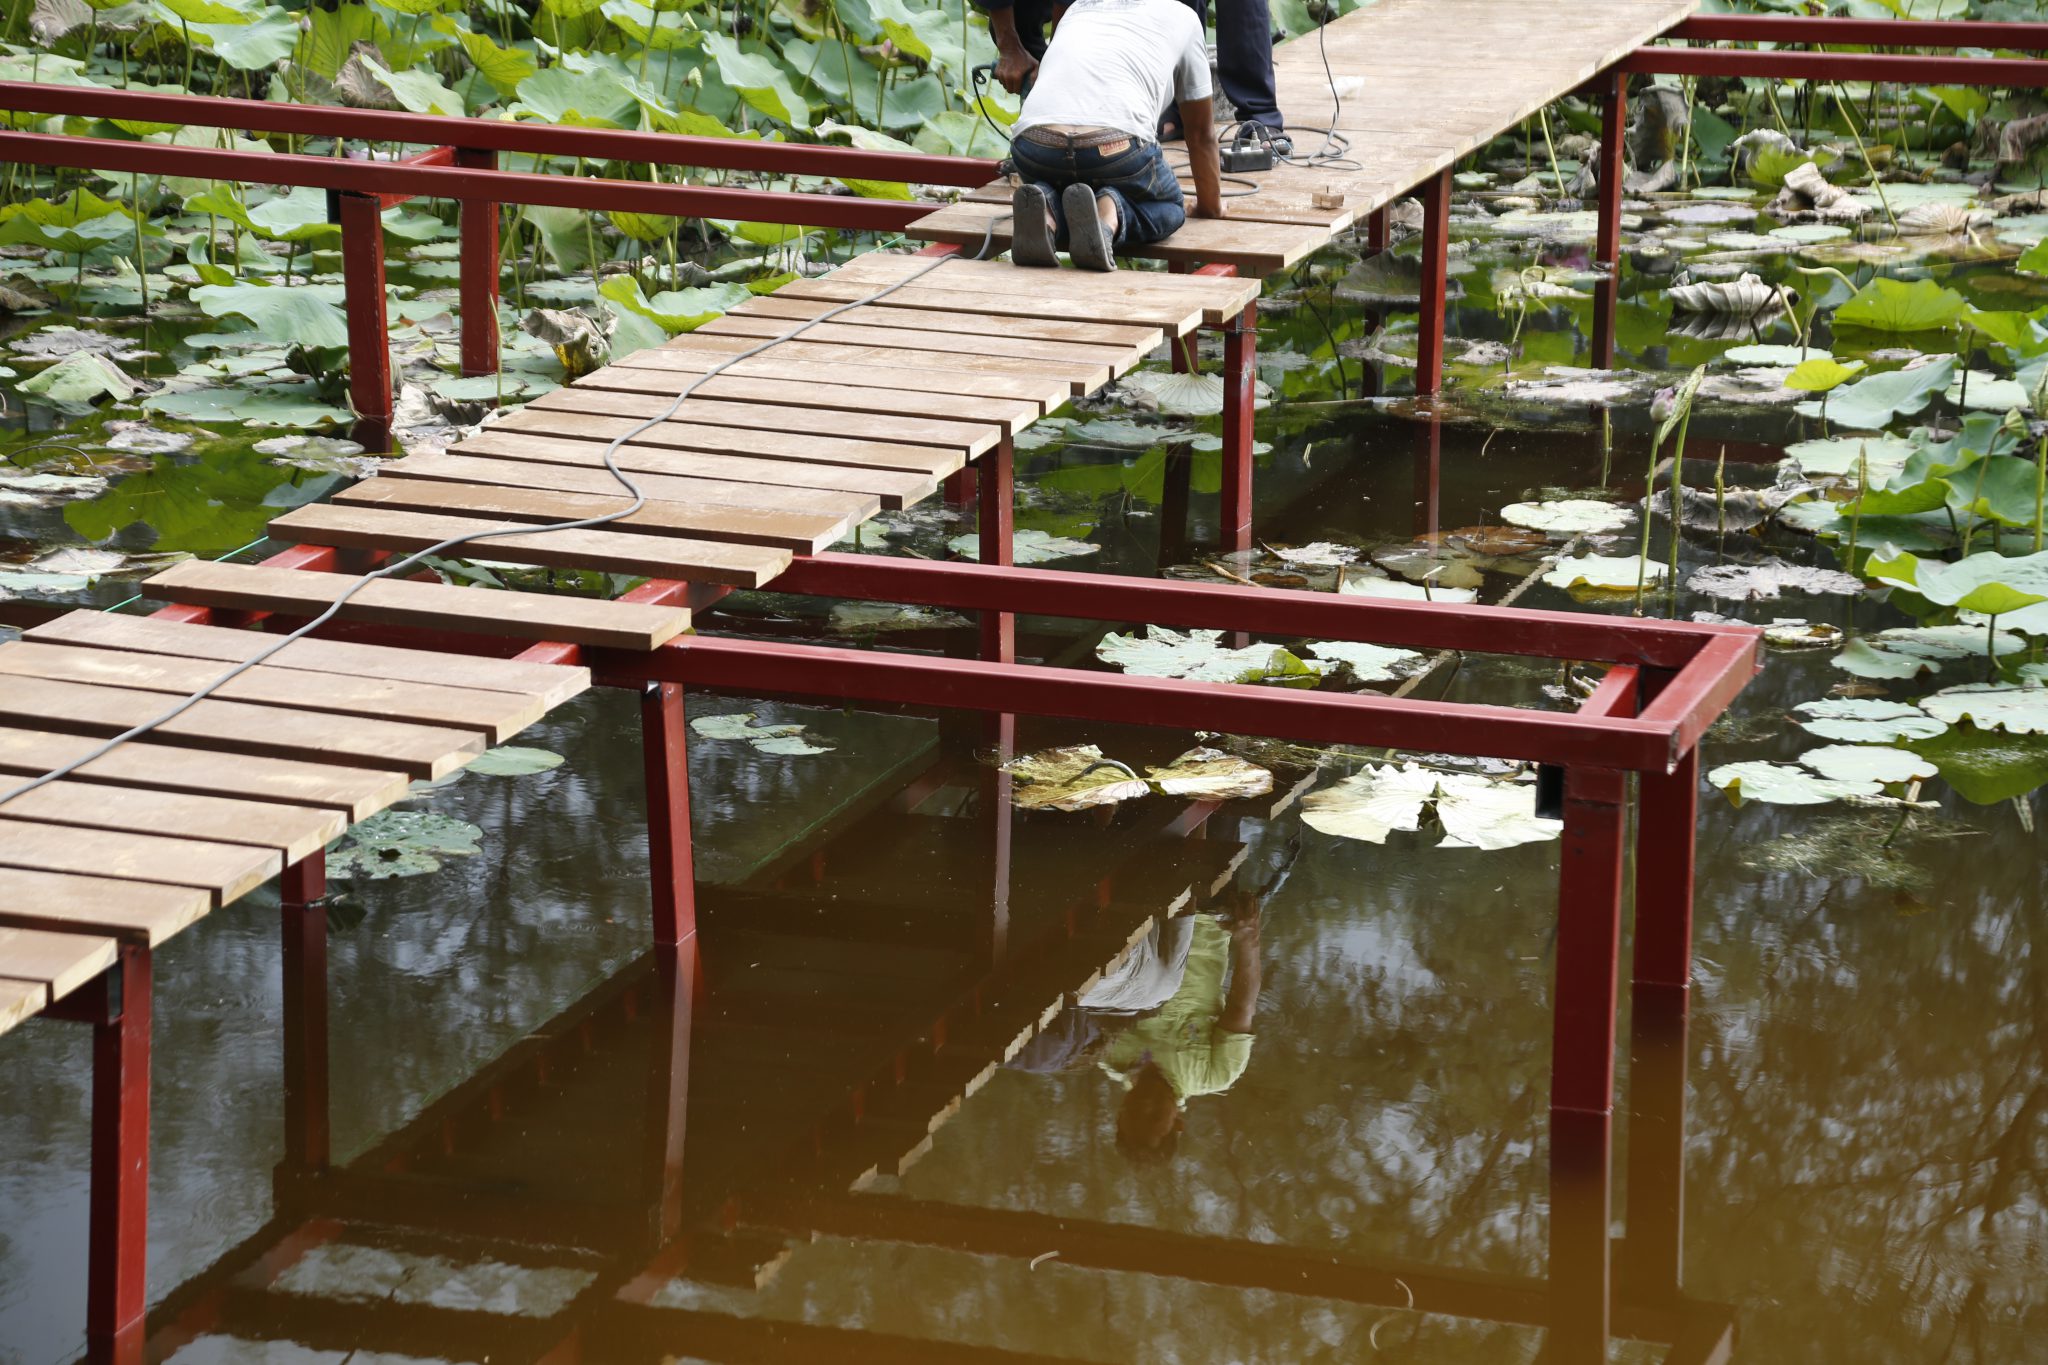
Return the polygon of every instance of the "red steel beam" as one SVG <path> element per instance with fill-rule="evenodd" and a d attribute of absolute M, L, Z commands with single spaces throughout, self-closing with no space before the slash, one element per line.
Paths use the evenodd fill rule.
<path fill-rule="evenodd" d="M 0 132 L 0 161 L 138 174 L 165 174 L 266 184 L 293 184 L 343 192 L 566 207 L 585 210 L 617 210 L 684 217 L 753 220 L 806 226 L 875 231 L 898 231 L 931 211 L 931 204 L 844 196 L 700 186 L 681 186 L 544 174 L 353 160 L 282 153 L 254 153 L 30 133 Z"/>
<path fill-rule="evenodd" d="M 2048 50 L 2048 24 L 2018 22 L 1861 20 L 1833 17 L 1726 15 L 1700 15 L 1686 19 L 1665 34 L 1665 38 L 1711 42 L 1725 41 L 1785 44 L 1848 44 L 1878 47 L 1944 48 L 1967 47 L 2035 51 Z"/>
<path fill-rule="evenodd" d="M 1374 599 L 1027 568 L 1011 568 L 866 555 L 826 553 L 796 559 L 771 587 L 779 592 L 970 610 L 998 609 L 1033 615 L 1228 630 L 1251 630 L 1273 635 L 1361 641 L 1404 646 L 1683 668 L 1714 638 L 1730 639 L 1751 651 L 1758 634 L 1750 627 L 1686 624 L 1514 608 Z"/>
<path fill-rule="evenodd" d="M 2038 88 L 2048 85 L 2048 62 L 2024 59 L 1945 57 L 1828 52 L 1760 51 L 1751 49 L 1638 47 L 1615 66 L 1623 73 L 1734 77 L 1746 76 L 1907 84 L 1931 84 Z"/>
<path fill-rule="evenodd" d="M 1617 769 L 1664 771 L 1671 759 L 1669 731 L 1643 720 L 1591 717 L 1502 706 L 1425 702 L 1370 693 L 1344 694 L 1092 672 L 1043 666 L 903 655 L 838 648 L 692 636 L 681 637 L 651 654 L 587 650 L 593 669 L 609 680 L 677 683 L 740 691 L 816 695 L 840 699 L 1253 734 L 1324 744 L 1374 745 Z"/>
<path fill-rule="evenodd" d="M 974 187 L 988 182 L 998 164 L 990 159 L 873 151 L 846 147 L 561 126 L 520 121 L 417 114 L 21 82 L 0 82 L 0 109 L 39 114 L 174 123 L 292 135 L 472 149 L 660 165 L 679 165 L 793 175 L 859 178 Z"/>
<path fill-rule="evenodd" d="M 1762 665 L 1760 636 L 1749 630 L 1737 630 L 1705 643 L 1696 659 L 1665 684 L 1639 717 L 1668 731 L 1673 737 L 1672 760 L 1694 750 L 1699 740 Z"/>

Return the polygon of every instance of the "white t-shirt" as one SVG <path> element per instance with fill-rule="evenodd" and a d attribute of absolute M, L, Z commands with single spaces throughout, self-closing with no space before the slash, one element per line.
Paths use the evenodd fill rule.
<path fill-rule="evenodd" d="M 1161 115 L 1177 102 L 1209 99 L 1212 92 L 1203 29 L 1192 10 L 1177 0 L 1078 0 L 1063 14 L 1014 127 L 1016 132 L 1043 125 L 1113 129 L 1147 141 L 1155 139 Z"/>

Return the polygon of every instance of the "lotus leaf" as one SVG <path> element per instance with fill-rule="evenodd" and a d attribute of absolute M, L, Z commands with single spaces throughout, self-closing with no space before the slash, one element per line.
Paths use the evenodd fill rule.
<path fill-rule="evenodd" d="M 1659 583 L 1670 574 L 1667 564 L 1638 555 L 1628 556 L 1578 555 L 1560 559 L 1557 565 L 1543 575 L 1543 582 L 1569 590 L 1602 593 L 1634 592 L 1638 586 Z"/>
<path fill-rule="evenodd" d="M 1842 363 L 1829 358 L 1815 357 L 1799 363 L 1783 381 L 1784 387 L 1807 392 L 1826 393 L 1852 378 L 1866 367 L 1864 362 L 1856 361 Z"/>
<path fill-rule="evenodd" d="M 1148 766 L 1151 783 L 1162 794 L 1201 800 L 1229 800 L 1268 794 L 1273 788 L 1273 778 L 1270 771 L 1236 755 L 1207 747 L 1197 747 L 1180 755 L 1164 768 Z"/>
<path fill-rule="evenodd" d="M 1876 782 L 1886 786 L 1896 786 L 1937 776 L 1936 765 L 1910 750 L 1874 745 L 1830 745 L 1809 750 L 1799 756 L 1800 763 L 1827 778 L 1847 782 Z"/>
<path fill-rule="evenodd" d="M 1820 401 L 1801 402 L 1794 411 L 1810 417 L 1828 416 L 1832 421 L 1851 428 L 1877 430 L 1888 424 L 1897 415 L 1912 415 L 1923 410 L 1935 395 L 1945 392 L 1955 372 L 1955 356 L 1944 356 L 1916 366 L 1866 377 L 1829 395 L 1824 415 Z"/>
<path fill-rule="evenodd" d="M 1272 547 L 1278 558 L 1289 564 L 1310 567 L 1336 567 L 1355 561 L 1360 552 L 1356 548 L 1328 542 L 1315 542 L 1307 545 L 1290 547 L 1282 546 Z"/>
<path fill-rule="evenodd" d="M 79 256 L 106 245 L 132 241 L 136 223 L 127 206 L 101 199 L 81 188 L 66 198 L 55 202 L 38 198 L 0 207 L 0 245 L 28 245 Z M 144 228 L 150 235 L 161 235 L 158 229 Z"/>
<path fill-rule="evenodd" d="M 466 29 L 459 29 L 455 35 L 475 70 L 502 96 L 510 98 L 516 94 L 520 85 L 538 70 L 534 57 L 516 48 L 500 47 L 486 36 Z"/>
<path fill-rule="evenodd" d="M 829 752 L 832 746 L 816 746 L 804 738 L 804 726 L 796 724 L 755 725 L 756 713 L 749 711 L 697 717 L 690 721 L 691 731 L 706 739 L 743 741 L 762 752 L 785 756 L 808 755 Z"/>
<path fill-rule="evenodd" d="M 1836 570 L 1793 564 L 1777 559 L 1768 559 L 1755 565 L 1724 564 L 1701 568 L 1692 574 L 1686 585 L 1688 590 L 1727 600 L 1773 600 L 1788 590 L 1819 594 L 1853 595 L 1864 591 L 1864 583 L 1855 576 Z"/>
<path fill-rule="evenodd" d="M 1340 571 L 1337 590 L 1340 595 L 1372 597 L 1411 601 L 1432 601 L 1442 603 L 1469 603 L 1476 600 L 1477 593 L 1470 588 L 1436 587 L 1430 584 L 1405 582 L 1380 576 L 1377 572 L 1367 572 L 1348 568 Z"/>
<path fill-rule="evenodd" d="M 250 22 L 211 24 L 192 23 L 188 29 L 197 44 L 209 50 L 224 64 L 238 70 L 254 72 L 268 69 L 291 56 L 300 38 L 296 15 L 281 8 L 270 7 Z M 458 101 L 454 112 L 463 112 Z"/>
<path fill-rule="evenodd" d="M 1993 805 L 2032 791 L 2048 782 L 2048 737 L 1966 728 L 1948 730 L 1936 736 L 1915 741 L 1910 748 L 1937 766 L 1941 780 L 1966 800 L 1979 805 Z"/>
<path fill-rule="evenodd" d="M 770 51 L 745 51 L 737 41 L 721 33 L 708 33 L 703 40 L 703 50 L 715 64 L 719 78 L 756 111 L 799 130 L 808 130 L 810 126 L 810 107 L 796 92 L 792 84 L 792 75 Z"/>
<path fill-rule="evenodd" d="M 343 287 L 339 285 L 268 285 L 245 281 L 237 284 L 201 286 L 190 291 L 190 299 L 209 317 L 238 316 L 250 321 L 264 336 L 316 348 L 348 346 L 347 318 L 341 307 Z"/>
<path fill-rule="evenodd" d="M 1801 704 L 1794 709 L 1800 726 L 1821 737 L 1848 742 L 1889 743 L 1902 739 L 1919 740 L 1938 735 L 1949 727 L 1912 705 L 1892 701 L 1860 698 L 1831 698 Z"/>
<path fill-rule="evenodd" d="M 1920 559 L 1908 551 L 1890 557 L 1875 555 L 1865 564 L 1865 572 L 1880 582 L 1906 587 L 1933 604 L 1998 616 L 2048 600 L 2048 552 L 2025 556 L 2006 557 L 1993 552 L 1978 553 L 1954 563 Z"/>
<path fill-rule="evenodd" d="M 657 293 L 651 300 L 643 295 L 638 279 L 622 275 L 609 278 L 598 288 L 601 297 L 636 315 L 653 322 L 670 335 L 689 332 L 722 315 L 752 296 L 742 284 L 725 284 Z"/>
<path fill-rule="evenodd" d="M 1108 634 L 1096 647 L 1096 656 L 1130 674 L 1211 682 L 1250 684 L 1274 680 L 1304 681 L 1319 676 L 1323 670 L 1279 646 L 1261 645 L 1233 648 L 1221 645 L 1221 630 L 1176 631 L 1154 625 L 1143 635 Z"/>
<path fill-rule="evenodd" d="M 1822 776 L 1791 765 L 1760 761 L 1749 761 L 1715 767 L 1706 777 L 1710 784 L 1726 793 L 1737 808 L 1748 801 L 1782 805 L 1820 805 L 1847 798 L 1880 795 L 1882 788 L 1879 782 L 1867 779 L 1844 780 Z"/>
<path fill-rule="evenodd" d="M 565 761 L 562 755 L 548 750 L 528 747 L 506 745 L 493 748 L 471 760 L 464 769 L 469 772 L 495 776 L 518 777 L 549 770 L 559 766 Z"/>
<path fill-rule="evenodd" d="M 1591 499 L 1561 499 L 1538 502 L 1512 503 L 1501 510 L 1502 520 L 1510 524 L 1562 536 L 1619 532 L 1635 522 L 1637 514 L 1633 508 Z"/>
<path fill-rule="evenodd" d="M 1042 530 L 1022 529 L 1014 532 L 1012 538 L 1013 563 L 1024 565 L 1097 554 L 1101 547 L 1087 541 L 1052 535 Z M 965 558 L 978 560 L 979 534 L 965 534 L 948 540 L 948 548 Z"/>
<path fill-rule="evenodd" d="M 80 351 L 69 356 L 18 385 L 19 391 L 67 409 L 80 410 L 105 400 L 125 401 L 137 393 L 137 384 L 103 355 Z"/>
<path fill-rule="evenodd" d="M 1962 317 L 1968 306 L 1962 294 L 1925 279 L 1906 282 L 1880 277 L 1871 281 L 1837 309 L 1833 318 L 1837 326 L 1856 326 L 1878 331 L 1898 333 L 1937 330 L 1952 326 Z"/>
<path fill-rule="evenodd" d="M 1223 411 L 1225 383 L 1221 375 L 1184 374 L 1150 371 L 1127 374 L 1122 381 L 1127 388 L 1149 396 L 1162 414 L 1182 416 L 1213 416 Z"/>
<path fill-rule="evenodd" d="M 1439 848 L 1499 849 L 1558 838 L 1563 822 L 1535 815 L 1536 788 L 1531 784 L 1507 782 L 1474 774 L 1437 772 L 1406 761 L 1399 766 L 1374 766 L 1303 798 L 1303 823 L 1325 834 L 1382 844 L 1393 830 L 1417 831 L 1425 808 L 1431 806 L 1444 832 Z"/>
<path fill-rule="evenodd" d="M 2005 378 L 1980 370 L 1969 370 L 1966 379 L 1960 377 L 1948 390 L 1946 396 L 1950 402 L 1976 410 L 2001 413 L 2017 410 L 2031 410 L 2031 394 L 2026 386 L 2018 380 Z"/>
<path fill-rule="evenodd" d="M 325 193 L 317 189 L 301 187 L 249 208 L 233 185 L 221 183 L 198 195 L 188 197 L 185 202 L 187 212 L 217 215 L 268 241 L 336 243 L 340 240 L 340 226 L 328 222 Z"/>
<path fill-rule="evenodd" d="M 1993 683 L 1989 684 L 1967 684 L 1946 689 L 1921 699 L 1920 706 L 1931 716 L 1952 725 L 1967 722 L 1979 730 L 1993 730 L 2016 734 L 2048 734 L 2048 687 L 2033 683 L 2013 684 Z"/>
<path fill-rule="evenodd" d="M 480 827 L 434 812 L 385 810 L 366 818 L 351 830 L 346 841 L 327 853 L 327 869 L 333 875 L 350 873 L 372 879 L 428 874 L 440 870 L 442 858 L 473 855 L 480 852 Z"/>
<path fill-rule="evenodd" d="M 1788 446 L 1785 453 L 1807 475 L 1857 476 L 1860 468 L 1867 468 L 1871 486 L 1878 486 L 1901 470 L 1915 448 L 1904 438 L 1880 435 L 1869 435 L 1807 440 Z"/>
<path fill-rule="evenodd" d="M 1823 348 L 1772 344 L 1746 344 L 1733 347 L 1723 353 L 1721 358 L 1735 365 L 1762 367 L 1794 367 L 1810 360 L 1833 360 L 1832 353 Z"/>
<path fill-rule="evenodd" d="M 517 82 L 518 101 L 511 108 L 510 117 L 583 127 L 623 128 L 637 124 L 640 107 L 630 86 L 597 70 L 575 71 L 561 65 L 546 67 Z"/>
<path fill-rule="evenodd" d="M 1312 644 L 1305 647 L 1305 651 L 1319 660 L 1347 664 L 1360 681 L 1393 681 L 1412 675 L 1427 665 L 1428 657 L 1416 651 L 1357 642 L 1338 641 Z"/>
<path fill-rule="evenodd" d="M 1076 811 L 1120 802 L 1148 795 L 1152 788 L 1123 765 L 1104 758 L 1097 745 L 1089 744 L 1051 749 L 1011 760 L 1003 769 L 1017 779 L 1012 789 L 1012 802 L 1020 808 Z"/>

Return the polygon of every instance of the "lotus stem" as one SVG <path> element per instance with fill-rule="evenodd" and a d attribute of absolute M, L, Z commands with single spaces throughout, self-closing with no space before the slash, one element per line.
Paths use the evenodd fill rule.
<path fill-rule="evenodd" d="M 1539 122 L 1553 174 L 1553 182 L 1558 197 L 1563 195 L 1564 185 L 1550 129 L 1546 106 L 1538 110 Z"/>
<path fill-rule="evenodd" d="M 1883 190 L 1881 181 L 1858 129 L 1852 106 L 1838 81 L 1833 86 L 1849 129 L 1872 185 L 1895 235 L 1899 233 L 1898 221 Z"/>
<path fill-rule="evenodd" d="M 1862 499 L 1868 488 L 1867 475 L 1867 441 L 1859 446 L 1858 463 L 1858 496 L 1852 509 L 1849 545 L 1849 563 L 1853 572 L 1856 562 L 1856 554 L 1859 536 Z"/>
<path fill-rule="evenodd" d="M 2038 553 L 2043 549 L 2044 504 L 2048 504 L 2048 426 L 2044 426 L 2043 433 L 2037 446 L 2036 469 L 2036 499 L 2033 550 Z M 2044 399 L 2048 399 L 2048 370 L 2044 370 L 2042 382 L 2036 387 L 2033 397 L 2033 406 L 2038 416 L 2044 407 Z"/>
<path fill-rule="evenodd" d="M 1682 538 L 1682 480 L 1684 451 L 1687 438 L 1692 403 L 1690 395 L 1686 395 L 1684 411 L 1681 415 L 1675 442 L 1671 471 L 1671 545 L 1669 563 L 1672 591 L 1675 596 L 1679 564 L 1679 555 Z"/>
<path fill-rule="evenodd" d="M 1968 556 L 1978 518 L 1975 509 L 1981 498 L 1981 490 L 1990 457 L 1988 452 L 1978 463 L 1979 471 L 1973 489 L 1971 503 L 1971 521 L 1963 528 L 1962 553 L 1964 557 Z M 1994 549 L 1996 541 L 1994 532 Z"/>
<path fill-rule="evenodd" d="M 1721 448 L 1715 474 L 1715 487 L 1717 518 L 1717 532 L 1720 537 L 1725 538 L 1726 532 L 1725 503 L 1725 444 Z"/>

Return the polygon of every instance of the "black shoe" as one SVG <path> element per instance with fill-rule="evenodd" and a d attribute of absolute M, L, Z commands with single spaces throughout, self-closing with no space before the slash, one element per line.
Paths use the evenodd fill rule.
<path fill-rule="evenodd" d="M 1112 240 L 1097 216 L 1097 198 L 1093 188 L 1084 184 L 1072 184 L 1063 191 L 1062 204 L 1067 222 L 1070 255 L 1077 266 L 1098 271 L 1114 271 L 1116 267 Z"/>
<path fill-rule="evenodd" d="M 1241 140 L 1251 140 L 1263 143 L 1269 148 L 1276 160 L 1286 159 L 1293 154 L 1294 145 L 1288 133 L 1282 128 L 1254 122 L 1241 125 L 1236 136 Z"/>
<path fill-rule="evenodd" d="M 1035 184 L 1017 186 L 1013 192 L 1011 259 L 1017 266 L 1040 267 L 1056 267 L 1058 263 L 1052 230 L 1048 223 L 1051 206 L 1050 196 L 1044 188 Z"/>

